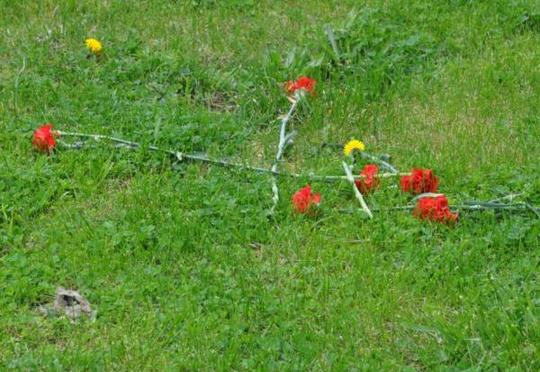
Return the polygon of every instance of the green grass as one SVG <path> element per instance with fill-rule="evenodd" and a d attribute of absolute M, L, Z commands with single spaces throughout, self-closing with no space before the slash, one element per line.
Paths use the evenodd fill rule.
<path fill-rule="evenodd" d="M 352 137 L 361 138 L 373 153 L 390 153 L 394 164 L 405 171 L 414 166 L 433 168 L 441 179 L 441 190 L 454 202 L 473 199 L 487 200 L 513 193 L 523 193 L 520 200 L 540 205 L 540 8 L 535 0 L 361 1 L 257 1 L 20 1 L 0 0 L 0 205 L 0 365 L 3 369 L 238 370 L 374 370 L 415 369 L 538 370 L 540 366 L 540 287 L 538 280 L 540 222 L 534 215 L 462 211 L 459 224 L 453 228 L 416 221 L 408 212 L 378 212 L 373 220 L 339 213 L 339 208 L 357 207 L 348 184 L 311 183 L 324 196 L 320 218 L 297 216 L 291 210 L 289 199 L 307 180 L 279 180 L 282 196 L 274 220 L 266 217 L 271 204 L 270 177 L 207 165 L 177 162 L 146 150 L 112 150 L 104 144 L 79 150 L 60 149 L 48 157 L 31 150 L 31 133 L 40 123 L 51 121 L 59 130 L 106 134 L 188 152 L 202 152 L 269 168 L 277 147 L 278 116 L 289 108 L 281 84 L 304 73 L 318 79 L 317 95 L 302 106 L 291 124 L 299 133 L 281 169 L 340 175 L 341 153 L 325 143 L 344 143 Z M 99 312 L 95 323 L 40 316 L 38 306 L 51 301 L 57 286 L 79 289 Z M 371 206 L 389 207 L 409 201 L 387 179 L 380 190 L 367 198 Z M 103 59 L 88 58 L 83 39 L 92 36 L 105 43 Z M 333 30 L 337 51 L 332 48 L 324 29 Z"/>

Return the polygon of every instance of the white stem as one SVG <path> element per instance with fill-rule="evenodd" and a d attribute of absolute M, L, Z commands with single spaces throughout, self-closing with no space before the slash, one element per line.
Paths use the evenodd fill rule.
<path fill-rule="evenodd" d="M 275 171 L 267 168 L 256 167 L 244 164 L 237 163 L 222 159 L 212 159 L 203 155 L 187 154 L 172 150 L 162 149 L 155 146 L 148 146 L 150 150 L 168 153 L 174 156 L 180 161 L 185 159 L 215 164 L 219 165 L 239 168 L 261 173 L 270 173 L 276 176 L 290 177 L 295 178 L 304 178 L 315 181 L 332 182 L 348 180 L 348 176 L 322 175 L 291 173 Z M 56 131 L 60 136 L 69 137 L 74 137 L 89 138 L 98 141 L 103 139 L 123 145 L 129 148 L 138 148 L 141 146 L 139 143 L 105 135 L 70 132 Z M 383 173 L 378 175 L 379 178 L 386 178 L 410 175 L 410 173 Z M 80 148 L 84 145 L 82 143 L 75 146 L 69 144 L 62 141 L 58 141 L 63 145 L 70 148 Z M 352 178 L 357 179 L 366 178 L 361 175 L 356 175 Z"/>
<path fill-rule="evenodd" d="M 353 177 L 351 169 L 349 165 L 344 161 L 342 163 L 347 179 L 351 183 L 355 196 L 360 203 L 361 206 L 364 212 L 371 218 L 373 218 L 373 216 L 362 195 L 356 186 L 354 177 Z"/>
<path fill-rule="evenodd" d="M 281 160 L 285 151 L 285 149 L 290 142 L 293 136 L 289 134 L 288 136 L 286 130 L 287 124 L 291 118 L 299 102 L 303 95 L 303 92 L 299 91 L 301 92 L 295 94 L 294 99 L 288 112 L 282 119 L 280 129 L 279 142 L 277 151 L 275 159 L 273 165 L 272 163 L 271 171 L 274 175 L 278 172 L 278 164 Z M 273 214 L 276 207 L 279 201 L 279 191 L 275 175 L 272 180 L 271 188 L 272 190 L 272 206 L 269 214 Z"/>
<path fill-rule="evenodd" d="M 435 198 L 439 196 L 444 196 L 444 194 L 438 193 L 434 193 L 426 192 L 428 193 L 423 193 L 418 195 L 411 200 L 411 202 L 415 202 L 420 199 L 425 198 Z"/>
<path fill-rule="evenodd" d="M 513 199 L 520 196 L 524 194 L 524 192 L 519 192 L 521 193 L 514 193 L 501 197 L 488 201 L 491 203 L 496 202 L 503 200 L 508 200 L 513 201 Z"/>
<path fill-rule="evenodd" d="M 349 177 L 345 176 L 335 176 L 331 175 L 327 176 L 312 175 L 290 174 L 291 176 L 296 177 L 306 177 L 313 180 L 330 181 L 328 182 L 343 180 L 349 180 Z M 388 178 L 395 177 L 410 176 L 412 173 L 382 173 L 377 175 L 378 178 Z M 353 179 L 362 179 L 368 177 L 363 175 L 353 175 Z"/>

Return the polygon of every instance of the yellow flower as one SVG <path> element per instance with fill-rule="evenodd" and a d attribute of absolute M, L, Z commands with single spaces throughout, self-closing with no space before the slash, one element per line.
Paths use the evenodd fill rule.
<path fill-rule="evenodd" d="M 85 43 L 88 49 L 93 53 L 97 55 L 98 54 L 100 54 L 103 48 L 101 42 L 96 39 L 92 38 L 87 38 L 85 41 Z"/>
<path fill-rule="evenodd" d="M 349 156 L 354 150 L 364 151 L 365 147 L 364 143 L 358 140 L 352 139 L 354 140 L 349 141 L 344 147 L 343 151 L 345 155 L 345 156 Z"/>

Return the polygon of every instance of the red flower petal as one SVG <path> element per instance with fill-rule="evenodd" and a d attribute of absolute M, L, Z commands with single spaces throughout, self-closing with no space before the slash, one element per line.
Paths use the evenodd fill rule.
<path fill-rule="evenodd" d="M 416 168 L 411 170 L 411 176 L 403 176 L 400 181 L 401 189 L 405 192 L 409 192 L 415 194 L 419 194 L 429 192 L 433 193 L 437 192 L 439 182 L 437 177 L 436 177 L 431 169 L 424 169 Z"/>
<path fill-rule="evenodd" d="M 295 81 L 287 81 L 285 84 L 285 89 L 289 94 L 293 94 L 298 90 L 304 90 L 311 94 L 314 94 L 314 90 L 316 82 L 317 81 L 313 79 L 305 76 L 301 76 Z"/>
<path fill-rule="evenodd" d="M 359 191 L 363 194 L 367 194 L 375 189 L 379 186 L 380 181 L 377 175 L 379 169 L 377 165 L 373 164 L 368 164 L 361 170 L 360 175 L 364 177 L 356 180 L 355 179 L 355 184 Z"/>
<path fill-rule="evenodd" d="M 309 212 L 312 206 L 318 206 L 321 200 L 321 196 L 319 193 L 313 194 L 310 185 L 306 185 L 306 186 L 295 193 L 292 197 L 292 203 L 294 208 L 296 212 L 304 214 Z"/>
<path fill-rule="evenodd" d="M 419 199 L 412 214 L 418 218 L 443 223 L 453 223 L 457 221 L 458 217 L 458 213 L 452 213 L 449 208 L 447 198 L 443 195 L 441 195 L 433 198 L 429 197 Z"/>
<path fill-rule="evenodd" d="M 361 175 L 368 176 L 373 176 L 377 174 L 379 169 L 377 165 L 373 164 L 366 164 L 361 172 Z"/>
<path fill-rule="evenodd" d="M 410 192 L 412 189 L 412 177 L 410 176 L 402 176 L 400 182 L 401 187 L 402 191 L 406 192 Z"/>
<path fill-rule="evenodd" d="M 49 152 L 53 150 L 56 145 L 55 137 L 57 134 L 53 130 L 53 125 L 48 123 L 43 125 L 34 131 L 32 144 L 38 151 L 45 152 Z"/>

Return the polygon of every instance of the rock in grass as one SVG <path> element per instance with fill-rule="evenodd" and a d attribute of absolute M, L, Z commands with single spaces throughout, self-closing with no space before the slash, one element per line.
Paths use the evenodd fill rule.
<path fill-rule="evenodd" d="M 66 289 L 61 287 L 57 288 L 54 303 L 40 307 L 40 311 L 45 315 L 50 315 L 57 316 L 64 315 L 73 321 L 78 319 L 82 316 L 86 316 L 91 319 L 95 319 L 96 311 L 92 311 L 91 306 L 87 299 L 83 297 L 80 293 L 74 290 Z"/>

